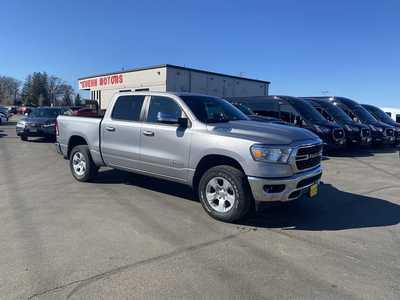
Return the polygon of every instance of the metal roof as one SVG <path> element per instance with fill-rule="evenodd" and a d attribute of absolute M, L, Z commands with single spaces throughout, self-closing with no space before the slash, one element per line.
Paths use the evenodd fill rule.
<path fill-rule="evenodd" d="M 151 66 L 148 67 L 136 68 L 118 71 L 114 72 L 98 74 L 90 76 L 86 76 L 77 79 L 80 80 L 87 79 L 97 77 L 113 75 L 117 74 L 126 73 L 145 70 L 149 70 L 159 68 L 169 68 L 167 67 L 178 69 L 203 73 L 220 76 L 232 78 L 236 79 L 245 80 L 263 83 L 266 84 L 270 84 L 270 81 L 266 81 L 262 80 L 248 78 L 220 73 L 208 71 L 197 69 L 185 67 L 169 64 L 163 64 L 159 65 Z"/>

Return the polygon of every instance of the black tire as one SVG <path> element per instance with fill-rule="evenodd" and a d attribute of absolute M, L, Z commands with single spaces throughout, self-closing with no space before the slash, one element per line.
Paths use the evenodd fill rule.
<path fill-rule="evenodd" d="M 70 169 L 72 174 L 75 179 L 81 182 L 87 182 L 93 179 L 97 174 L 98 169 L 94 163 L 91 157 L 89 149 L 87 145 L 80 145 L 73 148 L 70 154 Z M 74 165 L 74 158 L 78 157 L 78 153 L 80 158 L 81 157 L 85 164 L 85 166 L 84 171 L 82 168 L 82 173 L 75 170 Z"/>
<path fill-rule="evenodd" d="M 242 171 L 234 167 L 227 165 L 219 165 L 221 166 L 212 167 L 203 174 L 198 185 L 198 193 L 200 201 L 203 207 L 210 216 L 218 220 L 225 222 L 235 222 L 245 217 L 251 211 L 251 207 L 254 207 L 254 202 L 246 176 Z M 213 208 L 206 197 L 207 186 L 213 179 L 219 181 L 218 177 L 228 181 L 232 188 L 232 192 L 234 193 L 235 199 L 229 210 L 225 212 L 221 212 Z"/>
<path fill-rule="evenodd" d="M 28 137 L 25 135 L 21 135 L 20 138 L 22 141 L 28 141 Z"/>

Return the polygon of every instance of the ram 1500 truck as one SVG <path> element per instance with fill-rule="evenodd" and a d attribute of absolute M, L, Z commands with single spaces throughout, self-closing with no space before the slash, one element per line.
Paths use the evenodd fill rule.
<path fill-rule="evenodd" d="M 79 181 L 89 181 L 94 178 L 99 168 L 104 166 L 161 178 L 190 185 L 196 192 L 203 207 L 209 215 L 219 220 L 233 222 L 245 217 L 254 206 L 255 201 L 287 201 L 296 199 L 306 193 L 311 197 L 316 196 L 322 172 L 321 167 L 322 141 L 310 131 L 299 128 L 278 124 L 271 124 L 253 121 L 226 100 L 210 96 L 182 93 L 133 92 L 116 94 L 102 118 L 63 116 L 57 117 L 57 151 L 68 159 L 72 175 Z"/>

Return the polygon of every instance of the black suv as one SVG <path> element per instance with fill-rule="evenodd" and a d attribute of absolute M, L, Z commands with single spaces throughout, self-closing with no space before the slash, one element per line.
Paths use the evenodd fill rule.
<path fill-rule="evenodd" d="M 335 123 L 343 127 L 345 131 L 347 143 L 349 145 L 354 145 L 369 146 L 372 142 L 371 131 L 367 125 L 358 123 L 353 121 L 344 111 L 335 105 L 328 101 L 314 98 L 302 97 L 302 99 L 308 100 L 329 122 Z"/>
<path fill-rule="evenodd" d="M 371 105 L 363 104 L 361 105 L 372 114 L 377 120 L 394 127 L 395 131 L 395 136 L 396 140 L 394 143 L 396 144 L 400 144 L 400 123 L 395 122 L 389 115 L 379 108 L 375 106 Z"/>
<path fill-rule="evenodd" d="M 254 97 L 237 97 L 229 98 L 228 100 L 235 103 L 241 103 L 247 106 L 257 115 L 261 116 L 278 118 L 290 124 L 310 130 L 320 137 L 324 144 L 324 148 L 327 150 L 339 149 L 345 147 L 346 143 L 346 139 L 344 130 L 341 126 L 331 123 L 322 116 L 311 104 L 304 100 L 289 96 L 256 96 Z"/>
<path fill-rule="evenodd" d="M 367 125 L 368 125 L 371 130 L 372 139 L 374 144 L 391 144 L 395 141 L 394 132 L 394 127 L 379 121 L 364 108 L 360 104 L 353 100 L 343 97 L 329 96 L 331 97 L 314 97 L 312 98 L 323 99 L 329 101 L 343 110 L 347 114 L 351 117 L 353 121 Z"/>

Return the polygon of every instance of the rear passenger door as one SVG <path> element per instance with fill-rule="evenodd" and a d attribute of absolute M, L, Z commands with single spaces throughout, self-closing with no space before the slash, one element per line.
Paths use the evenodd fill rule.
<path fill-rule="evenodd" d="M 140 134 L 142 123 L 142 109 L 145 97 L 144 95 L 125 95 L 119 97 L 114 104 L 111 115 L 103 120 L 101 128 L 101 147 L 103 159 L 107 165 L 118 168 L 129 169 L 138 169 L 139 165 L 138 164 L 140 152 Z"/>
<path fill-rule="evenodd" d="M 141 136 L 141 160 L 142 168 L 145 172 L 181 181 L 187 181 L 187 171 L 189 156 L 189 150 L 191 137 L 190 128 L 182 128 L 176 123 L 160 121 L 160 115 L 168 116 L 172 119 L 182 117 L 186 117 L 180 106 L 174 99 L 164 96 L 151 96 L 147 111 L 147 115 L 142 127 Z"/>

